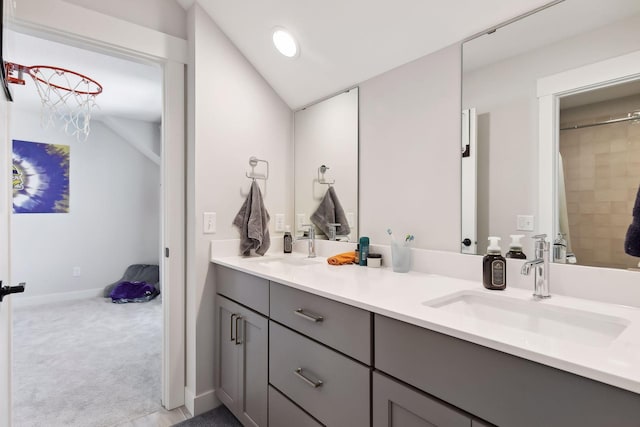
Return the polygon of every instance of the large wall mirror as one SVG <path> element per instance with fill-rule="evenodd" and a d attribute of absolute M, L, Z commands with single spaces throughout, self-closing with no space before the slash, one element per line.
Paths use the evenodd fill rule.
<path fill-rule="evenodd" d="M 463 44 L 462 231 L 461 253 L 485 254 L 489 234 L 501 237 L 503 252 L 508 249 L 511 234 L 523 234 L 524 251 L 530 260 L 533 255 L 532 235 L 545 231 L 550 241 L 566 241 L 568 253 L 576 256 L 557 260 L 585 265 L 619 268 L 637 267 L 639 259 L 625 254 L 623 247 L 640 181 L 640 123 L 634 116 L 640 109 L 640 84 L 635 81 L 591 83 L 570 93 L 554 93 L 553 115 L 540 115 L 538 86 L 543 80 L 572 70 L 574 78 L 581 78 L 578 71 L 610 59 L 640 51 L 640 3 L 636 0 L 564 0 Z M 554 137 L 548 153 L 541 148 L 540 140 L 545 129 Z"/>
<path fill-rule="evenodd" d="M 343 241 L 356 241 L 358 237 L 358 105 L 358 88 L 353 88 L 340 94 L 295 112 L 294 119 L 294 180 L 295 194 L 294 201 L 295 221 L 294 230 L 297 236 L 301 234 L 307 229 L 302 224 L 316 223 L 316 238 Z M 335 229 L 335 234 L 326 229 Z M 331 221 L 336 225 L 330 226 Z"/>

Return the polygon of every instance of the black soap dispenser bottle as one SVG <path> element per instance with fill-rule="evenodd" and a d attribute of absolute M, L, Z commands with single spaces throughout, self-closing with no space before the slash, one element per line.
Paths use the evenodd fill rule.
<path fill-rule="evenodd" d="M 526 256 L 523 251 L 522 248 L 521 238 L 526 237 L 523 235 L 510 235 L 512 240 L 510 244 L 509 251 L 505 255 L 506 258 L 526 259 Z"/>
<path fill-rule="evenodd" d="M 483 284 L 485 288 L 492 290 L 504 290 L 506 287 L 506 259 L 501 254 L 501 249 L 499 245 L 500 238 L 498 237 L 492 236 L 488 238 L 490 242 L 487 252 L 483 259 Z"/>

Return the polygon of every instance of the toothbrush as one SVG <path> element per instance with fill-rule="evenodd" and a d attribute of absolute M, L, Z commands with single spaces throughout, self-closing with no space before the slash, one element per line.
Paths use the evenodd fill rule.
<path fill-rule="evenodd" d="M 414 240 L 414 236 L 413 235 L 407 234 L 405 238 L 405 243 L 406 243 L 410 242 Z"/>
<path fill-rule="evenodd" d="M 388 227 L 387 232 L 390 235 L 392 242 L 396 243 L 395 242 L 395 237 L 394 237 L 391 229 L 389 228 Z"/>

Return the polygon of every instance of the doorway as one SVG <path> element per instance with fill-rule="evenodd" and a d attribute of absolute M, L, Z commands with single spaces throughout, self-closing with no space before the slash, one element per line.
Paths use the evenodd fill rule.
<path fill-rule="evenodd" d="M 184 67 L 187 55 L 172 48 L 158 49 L 160 45 L 165 46 L 164 40 L 156 40 L 146 43 L 139 43 L 144 37 L 121 43 L 110 43 L 108 47 L 101 40 L 108 40 L 109 36 L 101 33 L 101 27 L 84 29 L 84 34 L 70 34 L 69 38 L 64 38 L 68 28 L 62 20 L 59 24 L 61 29 L 35 30 L 32 25 L 27 32 L 73 45 L 79 45 L 120 58 L 124 57 L 138 61 L 154 63 L 162 68 L 162 124 L 161 133 L 163 157 L 160 166 L 161 183 L 160 196 L 162 209 L 159 221 L 161 232 L 159 248 L 163 249 L 159 256 L 161 281 L 163 285 L 162 319 L 162 380 L 161 393 L 163 407 L 171 409 L 184 405 L 184 239 L 185 233 L 184 196 L 184 141 L 185 137 L 184 122 Z M 1 330 L 8 322 L 6 316 L 11 300 L 3 305 Z M 1 370 L 8 366 L 5 362 L 4 355 L 0 355 Z M 5 416 L 9 411 L 0 414 L 0 426 L 4 423 Z M 2 153 L 3 161 L 11 154 L 7 151 Z M 10 53 L 5 52 L 5 60 L 11 60 Z M 0 380 L 2 386 L 6 384 L 4 375 Z M 14 282 L 20 279 L 13 273 Z M 0 352 L 10 351 L 5 347 Z M 131 28 L 133 34 L 137 28 Z"/>
<path fill-rule="evenodd" d="M 15 425 L 46 424 L 54 420 L 69 425 L 110 425 L 161 410 L 162 309 L 159 299 L 142 303 L 117 306 L 104 305 L 109 300 L 102 290 L 112 283 L 136 280 L 136 288 L 149 292 L 149 298 L 160 292 L 160 188 L 162 93 L 162 72 L 159 66 L 122 59 L 19 33 L 11 33 L 14 51 L 11 60 L 20 64 L 51 64 L 73 70 L 97 80 L 105 90 L 95 97 L 96 106 L 92 109 L 88 134 L 73 135 L 75 123 L 62 123 L 66 117 L 47 116 L 31 78 L 13 90 L 14 100 L 10 130 L 15 178 L 12 225 L 12 275 L 16 281 L 28 283 L 28 293 L 14 297 L 14 355 L 13 359 L 14 421 Z M 65 102 L 73 108 L 82 108 L 73 97 L 58 100 L 53 92 L 52 102 Z M 54 83 L 76 82 L 66 72 Z M 143 267 L 133 275 L 124 274 L 132 264 Z"/>

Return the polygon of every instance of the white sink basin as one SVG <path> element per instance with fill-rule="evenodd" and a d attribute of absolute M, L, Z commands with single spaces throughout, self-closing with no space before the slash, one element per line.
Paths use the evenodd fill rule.
<path fill-rule="evenodd" d="M 623 332 L 630 322 L 622 318 L 569 308 L 551 305 L 535 300 L 523 300 L 502 295 L 491 295 L 481 292 L 463 291 L 445 297 L 424 302 L 423 305 L 480 321 L 498 324 L 503 327 L 510 328 L 585 345 L 601 347 L 607 346 Z"/>

